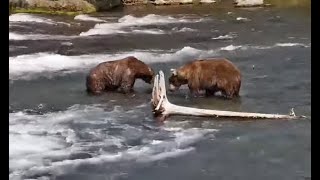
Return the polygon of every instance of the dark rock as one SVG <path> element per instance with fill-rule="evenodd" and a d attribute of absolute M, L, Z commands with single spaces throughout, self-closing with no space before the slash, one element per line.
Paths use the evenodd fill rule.
<path fill-rule="evenodd" d="M 122 1 L 120 0 L 85 0 L 88 2 L 94 5 L 97 11 L 104 11 L 109 10 L 115 7 L 121 6 L 122 5 Z"/>
<path fill-rule="evenodd" d="M 80 153 L 75 153 L 70 155 L 69 159 L 72 160 L 79 159 L 83 159 L 92 158 L 92 155 L 89 154 L 84 152 L 78 152 Z"/>
<path fill-rule="evenodd" d="M 60 44 L 62 45 L 60 46 L 56 53 L 58 54 L 65 55 L 69 55 L 74 46 L 73 45 L 73 44 L 69 42 L 65 42 Z"/>

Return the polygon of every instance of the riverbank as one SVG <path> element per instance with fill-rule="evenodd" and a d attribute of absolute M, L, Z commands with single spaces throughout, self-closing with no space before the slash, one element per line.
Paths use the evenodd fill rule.
<path fill-rule="evenodd" d="M 75 15 L 85 13 L 91 13 L 96 12 L 96 9 L 94 5 L 86 1 L 82 0 L 58 0 L 54 1 L 48 0 L 10 0 L 9 3 L 9 12 L 12 13 L 35 13 L 48 14 L 69 15 Z"/>
<path fill-rule="evenodd" d="M 238 6 L 236 5 L 245 6 L 256 6 L 263 5 L 263 0 L 224 0 L 220 1 L 216 0 L 9 0 L 9 9 L 10 13 L 39 13 L 50 14 L 67 15 L 88 14 L 99 11 L 107 11 L 119 6 L 142 5 L 144 6 L 149 5 L 161 6 L 162 5 L 185 5 L 214 4 L 228 4 L 228 6 Z"/>
<path fill-rule="evenodd" d="M 209 5 L 213 7 L 227 7 L 225 8 L 234 7 L 247 7 L 268 6 L 285 7 L 300 6 L 311 7 L 311 0 L 290 0 L 286 1 L 276 0 L 9 0 L 9 13 L 30 13 L 45 14 L 64 15 L 68 15 L 75 16 L 79 14 L 88 14 L 92 13 L 97 12 L 109 11 L 117 7 L 135 6 L 139 8 L 146 8 L 151 6 L 168 7 L 168 5 L 173 6 L 183 6 L 188 5 L 196 6 L 205 4 L 205 6 Z"/>
<path fill-rule="evenodd" d="M 106 11 L 121 5 L 121 0 L 65 0 L 9 0 L 9 14 L 16 13 L 33 13 L 48 14 L 67 15 L 90 14 L 99 11 Z"/>

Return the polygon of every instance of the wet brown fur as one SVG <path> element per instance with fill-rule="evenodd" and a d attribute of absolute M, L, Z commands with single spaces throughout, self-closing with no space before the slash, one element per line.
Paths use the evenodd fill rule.
<path fill-rule="evenodd" d="M 147 83 L 151 84 L 154 77 L 154 71 L 147 65 L 143 62 L 132 56 L 130 56 L 123 59 L 111 61 L 104 62 L 99 64 L 91 70 L 87 76 L 86 81 L 87 92 L 95 94 L 99 94 L 105 91 L 115 91 L 119 90 L 120 92 L 127 93 L 133 91 L 133 87 L 136 79 L 142 79 Z"/>
<path fill-rule="evenodd" d="M 202 96 L 204 91 L 206 96 L 210 96 L 219 91 L 227 98 L 238 97 L 241 85 L 241 74 L 239 69 L 232 63 L 228 60 L 224 58 L 208 58 L 210 59 L 196 60 L 191 62 L 181 67 L 176 70 L 177 76 L 172 74 L 168 82 L 178 88 L 184 84 L 188 84 L 189 89 L 193 95 L 198 96 Z"/>

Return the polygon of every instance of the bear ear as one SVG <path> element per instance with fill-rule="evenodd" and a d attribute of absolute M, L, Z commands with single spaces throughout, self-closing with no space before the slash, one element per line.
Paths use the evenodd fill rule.
<path fill-rule="evenodd" d="M 176 69 L 172 69 L 170 70 L 172 74 L 176 76 L 177 74 L 177 70 Z"/>

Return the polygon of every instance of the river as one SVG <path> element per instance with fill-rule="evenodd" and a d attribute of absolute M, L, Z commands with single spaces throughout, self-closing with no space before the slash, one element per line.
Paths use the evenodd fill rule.
<path fill-rule="evenodd" d="M 197 179 L 207 180 L 251 179 L 268 180 L 272 179 L 295 180 L 311 178 L 311 23 L 310 10 L 302 7 L 280 8 L 274 7 L 237 9 L 233 8 L 213 8 L 209 6 L 199 6 L 195 9 L 188 6 L 159 8 L 127 8 L 110 12 L 72 17 L 22 14 L 9 15 L 9 179 L 18 179 L 118 180 Z M 170 117 L 164 123 L 156 122 L 152 115 L 150 103 L 152 87 L 140 80 L 136 81 L 134 94 L 126 95 L 115 93 L 106 93 L 100 96 L 89 96 L 85 91 L 85 77 L 90 68 L 101 62 L 125 57 L 131 55 L 135 56 L 148 64 L 156 71 L 163 70 L 167 78 L 170 74 L 170 68 L 176 68 L 193 59 L 209 57 L 226 57 L 239 67 L 243 75 L 240 98 L 233 100 L 225 100 L 217 97 L 207 98 L 191 98 L 187 96 L 188 90 L 184 88 L 177 92 L 168 94 L 168 99 L 175 104 L 193 107 L 224 110 L 287 114 L 292 107 L 298 115 L 307 115 L 307 119 L 276 121 L 272 120 L 242 121 L 235 119 L 187 117 Z M 64 44 L 73 44 L 69 49 Z"/>

